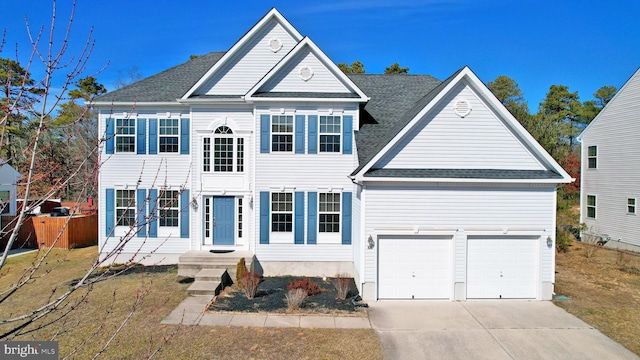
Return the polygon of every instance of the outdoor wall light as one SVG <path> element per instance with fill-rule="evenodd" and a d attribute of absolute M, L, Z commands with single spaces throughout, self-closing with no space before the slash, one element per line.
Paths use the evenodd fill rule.
<path fill-rule="evenodd" d="M 375 243 L 371 235 L 369 235 L 368 240 L 368 249 L 370 249 L 370 250 L 374 248 L 375 247 Z"/>
<path fill-rule="evenodd" d="M 553 241 L 551 237 L 549 235 L 546 240 L 546 243 L 548 248 L 552 248 L 553 244 Z"/>
<path fill-rule="evenodd" d="M 194 198 L 196 197 L 192 198 L 191 206 L 194 211 L 197 211 L 199 206 L 196 198 Z"/>

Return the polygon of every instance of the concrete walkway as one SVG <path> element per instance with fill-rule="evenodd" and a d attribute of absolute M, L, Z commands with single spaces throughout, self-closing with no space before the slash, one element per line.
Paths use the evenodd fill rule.
<path fill-rule="evenodd" d="M 576 317 L 546 301 L 475 301 L 461 302 L 427 301 L 381 301 L 369 303 L 369 316 L 372 327 L 379 335 L 386 359 L 560 359 L 564 360 L 639 359 L 636 355 Z"/>
<path fill-rule="evenodd" d="M 333 328 L 352 329 L 371 328 L 370 322 L 368 317 L 344 317 L 300 315 L 244 314 L 237 314 L 217 313 L 205 311 L 213 298 L 210 296 L 190 296 L 178 305 L 161 323 L 166 324 L 202 325 L 211 326 L 287 327 L 314 328 Z"/>

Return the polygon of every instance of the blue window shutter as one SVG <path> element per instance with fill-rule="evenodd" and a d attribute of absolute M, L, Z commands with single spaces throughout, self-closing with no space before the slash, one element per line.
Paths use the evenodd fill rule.
<path fill-rule="evenodd" d="M 148 153 L 151 154 L 157 154 L 158 152 L 158 120 L 156 119 L 149 119 L 149 149 Z"/>
<path fill-rule="evenodd" d="M 352 154 L 352 147 L 353 139 L 352 141 L 353 133 L 353 116 L 349 115 L 345 115 L 343 118 L 343 154 Z"/>
<path fill-rule="evenodd" d="M 190 142 L 190 126 L 189 119 L 187 118 L 183 118 L 181 119 L 180 128 L 180 154 L 189 154 Z"/>
<path fill-rule="evenodd" d="M 146 223 L 145 218 L 147 214 L 146 191 L 145 189 L 137 189 L 137 194 L 136 198 L 137 206 L 137 230 L 138 228 L 137 235 L 139 237 L 146 237 Z"/>
<path fill-rule="evenodd" d="M 158 224 L 157 220 L 159 215 L 158 203 L 157 201 L 158 193 L 157 189 L 151 189 L 149 192 L 149 238 L 157 238 L 157 232 Z"/>
<path fill-rule="evenodd" d="M 106 143 L 105 150 L 106 154 L 114 154 L 115 132 L 115 122 L 113 118 L 107 118 L 106 121 L 106 134 L 105 132 L 106 139 Z"/>
<path fill-rule="evenodd" d="M 115 191 L 111 188 L 106 188 L 105 201 L 106 206 L 105 213 L 105 221 L 106 237 L 113 236 L 113 231 L 115 224 Z"/>
<path fill-rule="evenodd" d="M 179 203 L 180 209 L 180 238 L 189 238 L 190 216 L 189 218 L 190 212 L 190 202 L 189 189 L 184 189 L 180 195 L 180 199 Z"/>
<path fill-rule="evenodd" d="M 304 192 L 295 192 L 295 202 L 294 206 L 295 210 L 294 235 L 294 244 L 304 244 Z"/>
<path fill-rule="evenodd" d="M 305 115 L 295 115 L 295 154 L 304 154 L 305 146 Z"/>
<path fill-rule="evenodd" d="M 260 153 L 270 153 L 270 115 L 266 114 L 262 114 L 260 117 Z"/>
<path fill-rule="evenodd" d="M 317 151 L 318 133 L 318 119 L 317 115 L 309 115 L 308 118 L 309 127 L 308 134 L 308 154 L 317 154 L 318 150 Z"/>
<path fill-rule="evenodd" d="M 317 244 L 317 192 L 308 192 L 308 214 L 307 237 L 307 244 Z"/>
<path fill-rule="evenodd" d="M 146 152 L 146 119 L 137 119 L 137 138 L 136 140 L 137 154 L 145 154 Z"/>
<path fill-rule="evenodd" d="M 269 229 L 270 217 L 269 213 L 270 205 L 269 192 L 260 192 L 260 244 L 269 244 L 269 239 L 270 227 Z"/>
<path fill-rule="evenodd" d="M 343 192 L 342 195 L 342 245 L 350 245 L 352 242 L 352 192 Z"/>

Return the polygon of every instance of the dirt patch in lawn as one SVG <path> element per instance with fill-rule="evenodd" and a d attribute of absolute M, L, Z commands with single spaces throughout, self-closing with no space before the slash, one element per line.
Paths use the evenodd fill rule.
<path fill-rule="evenodd" d="M 321 291 L 317 294 L 308 296 L 300 309 L 289 312 L 285 296 L 288 292 L 288 286 L 294 281 L 304 279 L 300 277 L 286 277 L 265 277 L 260 282 L 257 293 L 254 299 L 248 299 L 242 291 L 235 285 L 226 288 L 213 302 L 209 310 L 221 312 L 256 313 L 281 313 L 310 314 L 356 316 L 366 316 L 366 311 L 361 307 L 354 306 L 351 299 L 358 294 L 355 284 L 352 279 L 346 301 L 337 299 L 337 292 L 330 278 L 325 279 L 312 277 L 307 279 L 318 284 Z"/>
<path fill-rule="evenodd" d="M 556 258 L 556 282 L 555 287 L 556 293 L 568 296 L 570 300 L 554 301 L 554 303 L 580 318 L 635 353 L 640 355 L 640 300 L 640 254 L 622 252 L 599 247 L 589 259 L 585 255 L 589 245 L 574 242 L 567 253 L 559 253 Z"/>

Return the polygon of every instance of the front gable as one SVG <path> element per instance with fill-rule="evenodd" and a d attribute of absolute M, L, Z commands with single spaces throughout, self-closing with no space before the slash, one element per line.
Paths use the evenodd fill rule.
<path fill-rule="evenodd" d="M 574 181 L 562 168 L 507 110 L 469 68 L 465 66 L 420 100 L 404 115 L 388 141 L 370 159 L 360 165 L 352 175 L 355 180 L 383 180 L 438 181 L 501 181 L 559 183 Z"/>
<path fill-rule="evenodd" d="M 291 51 L 302 38 L 298 32 L 276 9 L 272 9 L 246 34 L 226 53 L 224 57 L 213 66 L 185 95 L 182 99 L 187 99 L 191 97 L 222 96 L 236 95 L 242 96 L 287 54 Z"/>
<path fill-rule="evenodd" d="M 351 99 L 351 101 L 366 102 L 368 97 L 309 39 L 305 37 L 296 47 L 259 82 L 246 94 L 245 99 L 251 100 L 286 97 L 292 99 L 301 98 L 306 100 L 310 98 L 335 99 Z"/>
<path fill-rule="evenodd" d="M 544 170 L 545 168 L 536 156 L 524 144 L 523 139 L 519 138 L 500 115 L 487 105 L 467 81 L 461 81 L 435 106 L 418 120 L 414 127 L 409 131 L 378 161 L 374 165 L 372 169 L 497 169 L 507 170 Z M 460 113 L 462 103 L 467 107 L 468 114 Z"/>

